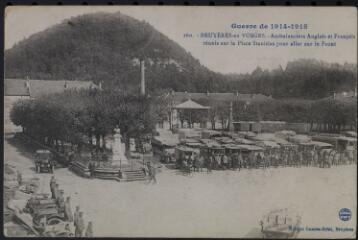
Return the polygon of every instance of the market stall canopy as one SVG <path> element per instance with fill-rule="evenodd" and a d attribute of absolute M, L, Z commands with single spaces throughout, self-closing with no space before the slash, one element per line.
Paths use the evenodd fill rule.
<path fill-rule="evenodd" d="M 234 143 L 234 140 L 229 137 L 215 137 L 215 141 L 216 140 L 222 144 L 225 144 Z"/>
<path fill-rule="evenodd" d="M 240 149 L 250 151 L 262 151 L 265 150 L 261 147 L 253 145 L 249 145 L 241 144 L 239 145 L 237 145 Z"/>
<path fill-rule="evenodd" d="M 256 144 L 259 146 L 264 147 L 275 148 L 279 148 L 280 146 L 280 145 L 273 141 L 268 141 L 264 140 L 266 141 L 261 141 Z"/>
<path fill-rule="evenodd" d="M 175 149 L 182 152 L 188 152 L 186 153 L 190 152 L 188 153 L 193 152 L 197 152 L 197 150 L 193 148 L 187 146 L 179 145 L 181 146 L 177 146 Z"/>
<path fill-rule="evenodd" d="M 187 146 L 196 148 L 204 146 L 199 140 L 191 138 L 186 138 L 188 139 L 182 139 L 181 142 L 182 144 Z"/>
<path fill-rule="evenodd" d="M 178 143 L 179 145 L 179 140 L 176 138 L 167 138 L 163 136 L 156 136 L 152 139 L 152 143 L 160 145 L 164 145 L 166 146 L 173 147 L 177 145 Z"/>
<path fill-rule="evenodd" d="M 271 133 L 259 133 L 261 134 L 257 134 L 256 136 L 250 138 L 250 139 L 260 141 L 274 141 L 276 137 L 275 134 Z"/>
<path fill-rule="evenodd" d="M 192 143 L 199 143 L 201 142 L 197 139 L 193 138 L 187 138 L 185 139 L 181 139 L 180 142 L 185 144 Z"/>
<path fill-rule="evenodd" d="M 238 134 L 240 137 L 247 138 L 251 138 L 257 135 L 256 134 L 256 133 L 249 131 L 239 131 Z"/>
<path fill-rule="evenodd" d="M 236 143 L 241 144 L 251 145 L 255 144 L 255 142 L 247 139 L 236 137 L 235 136 L 234 140 Z"/>
<path fill-rule="evenodd" d="M 353 131 L 345 131 L 343 134 L 348 137 L 355 137 L 356 139 L 357 136 L 357 132 Z"/>
<path fill-rule="evenodd" d="M 357 138 L 349 137 L 341 136 L 343 137 L 339 137 L 338 140 L 350 142 L 357 142 Z"/>
<path fill-rule="evenodd" d="M 222 146 L 216 141 L 212 139 L 200 139 L 200 140 L 206 147 L 213 148 L 222 148 Z"/>
<path fill-rule="evenodd" d="M 207 110 L 211 108 L 206 106 L 200 105 L 200 104 L 195 102 L 190 99 L 188 99 L 188 100 L 175 106 L 174 105 L 174 109 L 179 109 L 196 110 Z"/>
<path fill-rule="evenodd" d="M 280 145 L 285 146 L 289 146 L 294 145 L 296 144 L 291 143 L 286 140 L 282 138 L 277 137 L 275 140 L 275 142 L 279 144 Z"/>
<path fill-rule="evenodd" d="M 310 142 L 311 141 L 311 137 L 307 135 L 297 135 L 289 137 L 289 139 L 287 139 L 291 142 L 298 143 Z"/>
<path fill-rule="evenodd" d="M 286 140 L 290 137 L 296 135 L 296 132 L 295 132 L 291 130 L 280 130 L 282 131 L 275 132 L 275 136 L 279 138 L 285 139 Z"/>
<path fill-rule="evenodd" d="M 196 138 L 200 138 L 201 136 L 201 130 L 197 129 L 179 129 L 178 131 L 179 139 Z"/>
<path fill-rule="evenodd" d="M 201 138 L 209 138 L 217 136 L 222 136 L 222 133 L 218 131 L 214 130 L 203 130 L 201 133 Z"/>
<path fill-rule="evenodd" d="M 332 148 L 333 146 L 333 145 L 328 143 L 316 141 L 311 141 L 307 142 L 303 142 L 299 143 L 299 145 L 308 146 L 314 146 L 320 148 Z"/>
<path fill-rule="evenodd" d="M 311 141 L 311 143 L 318 147 L 323 148 L 333 148 L 333 145 L 328 143 L 316 141 Z"/>
<path fill-rule="evenodd" d="M 233 144 L 226 144 L 222 145 L 224 148 L 228 149 L 237 150 L 241 149 L 239 145 Z"/>

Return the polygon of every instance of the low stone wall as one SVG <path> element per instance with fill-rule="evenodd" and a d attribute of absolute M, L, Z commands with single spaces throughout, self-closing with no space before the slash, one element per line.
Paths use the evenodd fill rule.
<path fill-rule="evenodd" d="M 70 170 L 83 177 L 90 178 L 90 169 L 85 165 L 78 161 L 74 161 L 70 164 L 69 168 Z"/>

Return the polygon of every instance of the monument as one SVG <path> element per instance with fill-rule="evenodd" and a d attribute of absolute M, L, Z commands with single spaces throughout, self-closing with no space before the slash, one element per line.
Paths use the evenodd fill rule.
<path fill-rule="evenodd" d="M 112 159 L 112 165 L 115 166 L 121 167 L 127 165 L 129 165 L 128 159 L 126 157 L 122 149 L 122 144 L 120 130 L 118 126 L 116 126 L 116 128 L 114 130 L 114 139 L 112 147 L 112 154 L 113 152 Z"/>

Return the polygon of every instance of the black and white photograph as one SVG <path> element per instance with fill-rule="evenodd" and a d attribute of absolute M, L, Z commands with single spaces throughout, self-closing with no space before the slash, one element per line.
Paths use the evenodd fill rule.
<path fill-rule="evenodd" d="M 4 57 L 3 214 L 3 234 L 8 237 L 102 237 L 199 238 L 318 238 L 323 239 L 356 238 L 357 206 L 357 7 L 270 7 L 148 6 L 10 6 L 5 9 Z"/>

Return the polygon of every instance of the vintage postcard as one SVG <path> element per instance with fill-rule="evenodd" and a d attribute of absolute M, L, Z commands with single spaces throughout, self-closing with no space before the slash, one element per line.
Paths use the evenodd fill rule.
<path fill-rule="evenodd" d="M 8 237 L 131 237 L 238 238 L 316 238 L 327 239 L 356 237 L 357 214 L 357 9 L 352 7 L 209 7 L 187 6 L 12 6 L 5 10 L 4 143 L 4 180 L 3 232 Z"/>

